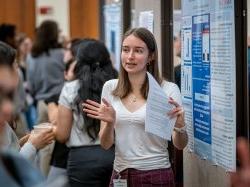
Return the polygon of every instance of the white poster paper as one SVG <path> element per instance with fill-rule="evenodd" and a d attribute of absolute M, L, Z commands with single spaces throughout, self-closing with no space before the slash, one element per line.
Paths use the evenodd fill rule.
<path fill-rule="evenodd" d="M 139 13 L 139 27 L 144 27 L 146 28 L 153 33 L 153 20 L 154 18 L 153 11 L 143 11 Z"/>
<path fill-rule="evenodd" d="M 149 82 L 149 91 L 147 100 L 146 113 L 145 127 L 145 131 L 151 133 L 160 137 L 167 140 L 171 140 L 171 137 L 175 122 L 176 122 L 176 118 L 172 118 L 171 120 L 167 114 L 169 111 L 173 109 L 173 105 L 169 104 L 168 101 L 169 99 L 166 94 L 157 82 L 150 73 L 147 73 Z"/>

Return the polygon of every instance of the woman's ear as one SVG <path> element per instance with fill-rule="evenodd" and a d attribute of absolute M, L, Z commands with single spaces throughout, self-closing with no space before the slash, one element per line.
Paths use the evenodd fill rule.
<path fill-rule="evenodd" d="M 150 54 L 148 60 L 150 61 L 147 63 L 151 63 L 153 60 L 154 62 L 155 56 L 154 54 Z"/>

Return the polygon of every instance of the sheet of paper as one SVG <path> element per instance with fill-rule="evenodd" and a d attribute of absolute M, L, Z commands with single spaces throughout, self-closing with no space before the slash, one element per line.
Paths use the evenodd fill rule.
<path fill-rule="evenodd" d="M 176 118 L 170 119 L 167 114 L 170 110 L 172 110 L 174 106 L 168 103 L 169 98 L 168 98 L 166 94 L 157 82 L 150 73 L 147 73 L 149 82 L 149 91 L 147 101 L 146 112 L 145 131 L 153 134 L 167 140 L 171 140 L 171 137 L 175 122 L 176 122 Z"/>

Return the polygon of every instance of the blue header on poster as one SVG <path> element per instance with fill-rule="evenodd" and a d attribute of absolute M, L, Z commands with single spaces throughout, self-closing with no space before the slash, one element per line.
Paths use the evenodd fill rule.
<path fill-rule="evenodd" d="M 194 16 L 192 18 L 192 72 L 193 80 L 192 78 L 193 84 L 193 111 L 194 133 L 194 137 L 206 143 L 211 144 L 211 107 L 210 70 L 210 25 L 209 14 L 202 15 Z"/>

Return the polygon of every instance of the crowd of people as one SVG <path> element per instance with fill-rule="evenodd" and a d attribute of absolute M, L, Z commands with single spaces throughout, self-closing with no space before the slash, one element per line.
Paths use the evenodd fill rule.
<path fill-rule="evenodd" d="M 95 39 L 85 39 L 77 38 L 65 43 L 59 43 L 59 30 L 56 21 L 46 20 L 37 28 L 34 41 L 22 33 L 16 33 L 15 25 L 5 24 L 0 25 L 0 122 L 0 186 L 23 186 L 27 187 L 36 186 L 93 186 L 100 187 L 127 186 L 131 187 L 146 186 L 162 186 L 171 187 L 175 186 L 174 175 L 170 163 L 167 140 L 145 131 L 146 109 L 150 84 L 148 72 L 154 79 L 168 98 L 165 104 L 170 104 L 173 108 L 166 113 L 167 119 L 176 119 L 172 133 L 171 131 L 173 145 L 180 150 L 184 149 L 188 142 L 184 114 L 179 87 L 174 83 L 165 80 L 161 77 L 158 67 L 158 50 L 154 35 L 145 28 L 134 28 L 127 31 L 123 37 L 121 49 L 121 62 L 119 73 L 114 68 L 108 51 L 104 43 Z M 232 185 L 239 184 L 246 187 L 249 182 L 249 153 L 243 153 L 243 169 L 232 176 Z M 239 148 L 242 152 L 244 148 L 240 145 Z M 244 182 L 240 183 L 243 178 Z"/>

